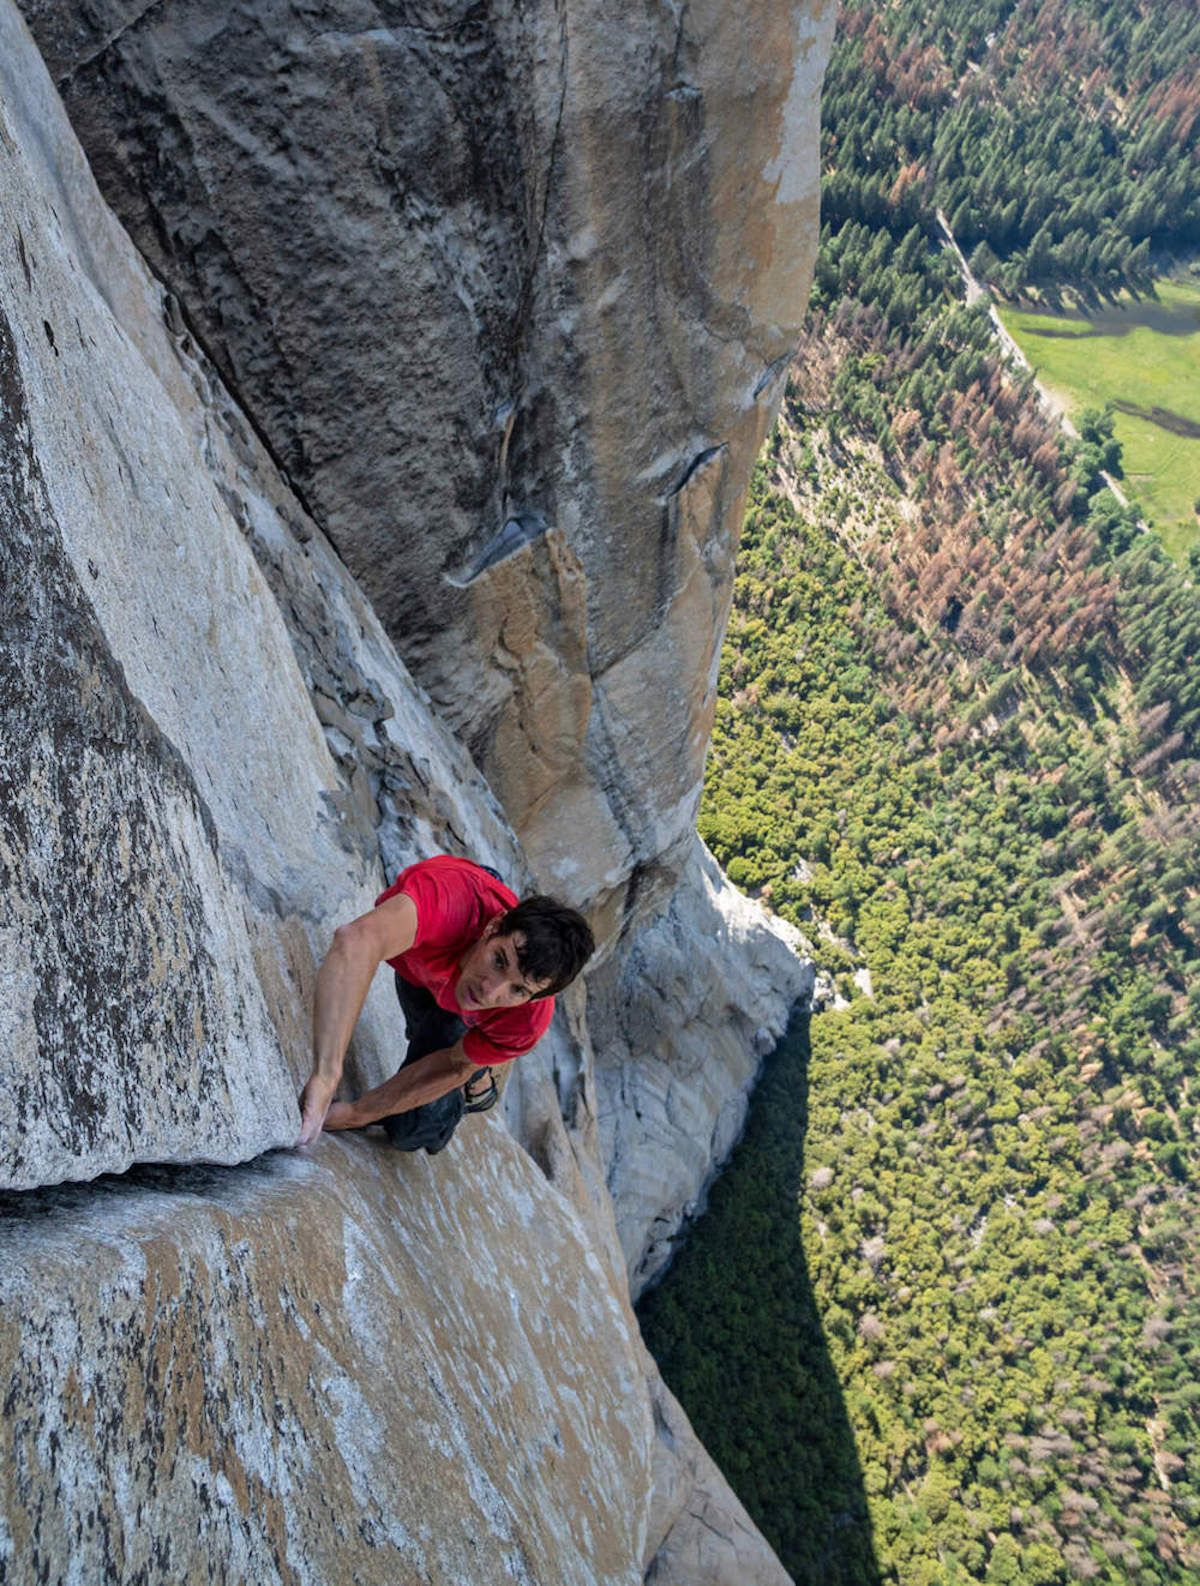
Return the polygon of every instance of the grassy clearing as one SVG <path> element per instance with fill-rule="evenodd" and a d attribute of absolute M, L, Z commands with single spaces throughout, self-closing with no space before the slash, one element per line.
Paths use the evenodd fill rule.
<path fill-rule="evenodd" d="M 1159 533 L 1172 556 L 1182 560 L 1190 546 L 1200 541 L 1200 525 L 1193 505 L 1200 496 L 1200 283 L 1160 280 L 1153 300 L 1126 298 L 1097 310 L 1054 313 L 999 306 L 1003 322 L 1035 367 L 1043 384 L 1062 400 L 1072 417 L 1085 407 L 1115 404 L 1115 433 L 1122 446 L 1128 493 Z"/>

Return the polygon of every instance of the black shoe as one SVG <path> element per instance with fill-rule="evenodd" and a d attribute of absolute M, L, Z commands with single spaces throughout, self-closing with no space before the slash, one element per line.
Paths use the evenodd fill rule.
<path fill-rule="evenodd" d="M 466 1112 L 480 1112 L 488 1110 L 494 1106 L 498 1099 L 498 1089 L 491 1067 L 477 1069 L 463 1088 Z M 482 1078 L 487 1082 L 482 1090 L 475 1090 Z"/>

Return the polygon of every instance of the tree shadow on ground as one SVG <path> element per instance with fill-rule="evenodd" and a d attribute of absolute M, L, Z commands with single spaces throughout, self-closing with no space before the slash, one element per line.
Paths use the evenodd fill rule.
<path fill-rule="evenodd" d="M 754 1095 L 745 1134 L 711 1193 L 707 1210 L 687 1238 L 663 1281 L 637 1307 L 647 1344 L 711 1453 L 799 1586 L 875 1586 L 880 1581 L 859 1461 L 841 1390 L 830 1358 L 809 1277 L 801 1235 L 799 1200 L 803 1190 L 809 1055 L 808 1015 L 797 1015 L 767 1065 Z"/>
<path fill-rule="evenodd" d="M 1116 411 L 1142 419 L 1172 434 L 1190 439 L 1200 439 L 1200 424 L 1185 416 L 1157 405 L 1146 407 L 1124 399 L 1114 399 L 1111 404 Z"/>
<path fill-rule="evenodd" d="M 1194 302 L 1140 302 L 1100 305 L 1083 312 L 1079 306 L 1044 303 L 1014 305 L 1024 312 L 1037 315 L 1061 314 L 1071 321 L 1061 326 L 1025 326 L 1021 334 L 1048 339 L 1083 340 L 1095 338 L 1121 338 L 1139 328 L 1149 329 L 1159 334 L 1175 337 L 1190 337 L 1200 332 L 1200 307 Z"/>

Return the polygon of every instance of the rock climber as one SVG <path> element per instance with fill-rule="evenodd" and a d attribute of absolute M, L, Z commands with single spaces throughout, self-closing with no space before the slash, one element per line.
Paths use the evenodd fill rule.
<path fill-rule="evenodd" d="M 579 912 L 547 896 L 532 896 L 520 902 L 494 871 L 465 859 L 442 855 L 406 867 L 368 913 L 338 928 L 318 974 L 313 1017 L 314 1067 L 301 1096 L 302 1125 L 298 1145 L 310 1144 L 322 1130 L 356 1129 L 382 1120 L 393 1143 L 404 1149 L 440 1150 L 466 1110 L 483 1110 L 497 1099 L 493 1069 L 532 1049 L 551 1023 L 557 994 L 576 977 L 595 948 L 591 930 Z M 404 1061 L 393 1077 L 353 1101 L 333 1101 L 348 1045 L 376 969 L 385 961 L 393 970 L 410 1042 Z"/>

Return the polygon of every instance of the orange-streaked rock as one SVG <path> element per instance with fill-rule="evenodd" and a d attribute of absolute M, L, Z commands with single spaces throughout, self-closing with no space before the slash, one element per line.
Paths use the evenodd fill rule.
<path fill-rule="evenodd" d="M 0 1234 L 0 1365 L 6 1385 L 2 1523 L 13 1580 L 335 1582 L 471 1586 L 504 1580 L 536 1586 L 632 1586 L 641 1580 L 653 1431 L 637 1334 L 572 1212 L 500 1126 L 473 1119 L 453 1152 L 436 1159 L 399 1154 L 375 1137 L 328 1137 L 308 1155 L 276 1155 L 239 1170 L 158 1170 L 135 1182 L 42 1192 L 13 1206 Z"/>

